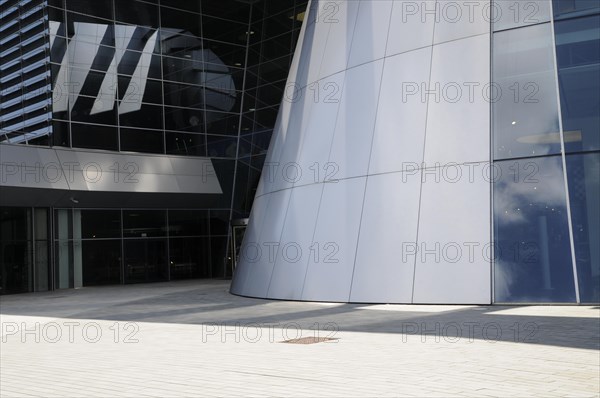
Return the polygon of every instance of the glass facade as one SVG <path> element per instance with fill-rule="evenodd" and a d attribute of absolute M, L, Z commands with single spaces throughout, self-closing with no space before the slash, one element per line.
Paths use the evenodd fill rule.
<path fill-rule="evenodd" d="M 230 220 L 249 217 L 298 38 L 308 0 L 190 0 L 0 0 L 0 144 L 156 156 L 210 157 L 223 193 L 209 197 L 199 194 L 197 207 L 172 204 L 177 200 L 143 206 L 133 200 L 107 207 L 51 205 L 22 207 L 15 201 L 0 208 L 1 294 L 96 285 L 230 276 Z M 492 25 L 492 140 L 493 180 L 494 298 L 495 302 L 600 302 L 600 211 L 600 6 L 597 0 L 536 0 L 518 3 L 493 0 L 504 16 Z"/>
<path fill-rule="evenodd" d="M 577 302 L 588 303 L 600 301 L 600 215 L 598 211 L 600 163 L 600 4 L 594 1 L 580 0 L 547 0 L 537 10 L 540 17 L 535 23 L 494 25 L 492 81 L 503 95 L 492 103 L 493 129 L 494 191 L 493 200 L 495 252 L 494 271 L 495 302 Z"/>
<path fill-rule="evenodd" d="M 210 157 L 223 194 L 201 201 L 197 208 L 139 208 L 38 208 L 3 207 L 2 230 L 2 293 L 109 284 L 145 282 L 187 278 L 230 277 L 228 246 L 230 219 L 248 217 L 276 117 L 307 0 L 296 0 L 247 2 L 232 0 L 159 1 L 71 0 L 23 1 L 1 1 L 0 41 L 2 45 L 0 143 L 102 151 Z M 47 213 L 47 225 L 15 230 L 17 224 L 29 225 L 40 220 L 39 210 Z"/>

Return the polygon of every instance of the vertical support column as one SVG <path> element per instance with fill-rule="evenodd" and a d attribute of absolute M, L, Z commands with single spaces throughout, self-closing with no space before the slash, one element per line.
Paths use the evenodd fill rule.
<path fill-rule="evenodd" d="M 71 263 L 70 258 L 69 229 L 70 231 L 69 220 L 69 214 L 70 210 L 65 209 L 61 209 L 56 211 L 57 235 L 58 241 L 57 254 L 56 281 L 56 288 L 61 289 L 70 287 L 70 267 Z"/>
<path fill-rule="evenodd" d="M 73 287 L 78 288 L 83 286 L 82 263 L 82 245 L 81 222 L 81 210 L 74 209 L 73 212 Z"/>

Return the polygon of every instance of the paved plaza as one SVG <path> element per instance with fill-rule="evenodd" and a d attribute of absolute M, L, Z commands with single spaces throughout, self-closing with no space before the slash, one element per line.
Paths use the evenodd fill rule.
<path fill-rule="evenodd" d="M 166 283 L 88 288 L 1 297 L 0 393 L 2 397 L 42 396 L 46 397 L 117 396 L 121 397 L 240 396 L 358 397 L 374 396 L 458 397 L 598 397 L 600 389 L 600 306 L 426 306 L 313 303 L 260 300 L 229 295 L 229 281 L 183 281 Z"/>

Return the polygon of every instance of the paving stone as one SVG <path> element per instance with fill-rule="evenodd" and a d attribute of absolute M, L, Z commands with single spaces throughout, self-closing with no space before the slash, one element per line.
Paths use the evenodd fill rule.
<path fill-rule="evenodd" d="M 524 397 L 547 396 L 599 397 L 600 386 L 600 308 L 591 306 L 415 306 L 332 304 L 259 300 L 229 295 L 227 281 L 183 281 L 157 284 L 101 287 L 0 297 L 0 321 L 2 328 L 0 347 L 0 397 L 53 396 L 59 397 L 102 396 L 136 397 L 241 396 L 316 396 L 339 397 L 388 396 Z M 284 344 L 280 341 L 297 337 L 331 336 L 341 339 L 334 343 Z M 513 333 L 535 325 L 535 339 L 525 339 L 523 333 Z M 443 332 L 456 325 L 460 326 L 461 338 Z M 498 336 L 483 332 L 486 327 L 503 331 Z"/>

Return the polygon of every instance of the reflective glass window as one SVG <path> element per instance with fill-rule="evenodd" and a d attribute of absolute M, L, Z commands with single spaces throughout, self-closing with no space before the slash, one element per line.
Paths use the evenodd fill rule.
<path fill-rule="evenodd" d="M 125 210 L 123 213 L 123 237 L 147 237 L 166 236 L 166 212 L 163 210 Z"/>
<path fill-rule="evenodd" d="M 86 239 L 113 238 L 121 238 L 121 214 L 120 210 L 81 210 L 81 238 Z"/>
<path fill-rule="evenodd" d="M 600 186 L 600 153 L 591 153 L 583 155 L 567 155 L 566 159 L 570 201 L 576 259 L 579 287 L 580 299 L 581 303 L 600 303 Z"/>
<path fill-rule="evenodd" d="M 124 251 L 124 263 L 125 283 L 138 283 L 160 281 L 168 280 L 167 253 L 167 239 L 133 239 L 123 241 Z"/>
<path fill-rule="evenodd" d="M 210 276 L 210 237 L 203 237 L 201 238 L 169 238 L 169 253 L 170 257 L 169 261 L 170 275 L 171 279 L 200 278 L 205 278 Z"/>
<path fill-rule="evenodd" d="M 555 23 L 557 61 L 561 103 L 562 118 L 566 151 L 570 152 L 594 150 L 600 149 L 600 15 L 595 16 L 559 21 Z"/>
<path fill-rule="evenodd" d="M 163 131 L 158 131 L 142 129 L 122 129 L 120 131 L 120 139 L 121 151 L 127 151 L 151 153 L 164 153 L 164 135 Z"/>
<path fill-rule="evenodd" d="M 71 120 L 79 122 L 116 125 L 117 123 L 117 109 L 116 104 L 113 99 L 109 100 L 104 98 L 90 97 L 80 95 L 76 97 L 71 97 L 74 102 L 71 112 Z M 101 101 L 106 100 L 106 104 Z"/>
<path fill-rule="evenodd" d="M 241 45 L 245 45 L 247 42 L 247 36 L 255 34 L 251 31 L 249 31 L 248 24 L 236 22 L 220 18 L 203 15 L 202 20 L 203 36 L 212 40 Z"/>
<path fill-rule="evenodd" d="M 201 236 L 208 235 L 208 212 L 205 210 L 169 210 L 169 236 Z"/>
<path fill-rule="evenodd" d="M 554 53 L 551 25 L 547 23 L 499 32 L 493 35 L 493 84 L 490 90 L 490 99 L 493 103 L 493 146 L 495 159 L 502 159 L 560 153 L 560 140 L 555 72 Z"/>
<path fill-rule="evenodd" d="M 158 6 L 143 2 L 133 1 L 121 1 L 117 0 L 114 1 L 115 7 L 115 19 L 120 22 L 124 22 L 129 24 L 148 27 L 158 27 L 159 21 Z"/>
<path fill-rule="evenodd" d="M 118 140 L 117 129 L 116 127 L 96 125 L 77 123 L 71 123 L 71 128 L 72 146 L 82 148 L 91 148 L 95 149 L 118 150 Z"/>
<path fill-rule="evenodd" d="M 113 5 L 112 7 L 113 1 L 111 0 L 66 0 L 66 9 L 70 11 L 79 12 L 77 13 L 87 14 L 107 19 L 113 19 Z"/>
<path fill-rule="evenodd" d="M 228 135 L 235 135 L 238 133 L 238 129 L 240 118 L 239 114 L 232 114 L 216 112 L 206 112 L 207 118 L 207 132 L 211 134 Z"/>
<path fill-rule="evenodd" d="M 249 19 L 250 9 L 249 3 L 242 3 L 236 0 L 222 0 L 218 1 L 204 0 L 202 3 L 202 13 L 208 15 L 215 16 L 229 20 L 237 21 L 243 23 L 247 23 Z M 178 0 L 177 3 L 182 3 L 182 0 Z M 278 2 L 287 2 L 279 0 Z M 257 8 L 257 4 L 253 10 Z"/>
<path fill-rule="evenodd" d="M 164 7 L 161 7 L 161 27 L 171 30 L 176 30 L 185 35 L 200 37 L 202 36 L 202 19 L 201 15 L 182 10 Z"/>
<path fill-rule="evenodd" d="M 576 302 L 568 224 L 562 160 L 560 156 L 553 156 L 530 159 L 510 160 L 494 163 L 494 202 L 495 254 L 494 281 L 496 302 Z"/>
<path fill-rule="evenodd" d="M 216 136 L 208 135 L 207 138 L 207 146 L 208 156 L 213 157 L 220 157 L 235 158 L 237 154 L 237 137 Z"/>
<path fill-rule="evenodd" d="M 201 133 L 205 131 L 204 119 L 205 113 L 200 109 L 165 107 L 165 123 L 168 130 L 195 132 Z"/>
<path fill-rule="evenodd" d="M 191 156 L 206 156 L 206 136 L 203 134 L 192 134 L 184 133 L 166 132 L 166 150 L 168 154 L 184 155 Z"/>
<path fill-rule="evenodd" d="M 4 207 L 0 209 L 0 231 L 2 238 L 0 241 L 0 294 L 17 293 L 25 292 L 29 291 L 30 282 L 31 252 L 31 241 L 32 237 L 31 224 L 31 209 L 27 208 Z"/>
<path fill-rule="evenodd" d="M 180 83 L 173 83 L 165 82 L 164 85 L 165 105 L 175 106 L 175 107 L 198 108 L 204 108 L 204 94 L 203 89 L 199 86 L 191 85 Z"/>
<path fill-rule="evenodd" d="M 81 244 L 82 270 L 83 286 L 89 286 L 111 284 L 116 284 L 120 283 L 121 275 L 121 240 L 83 240 Z"/>
<path fill-rule="evenodd" d="M 120 108 L 119 120 L 121 126 L 136 127 L 144 127 L 154 129 L 163 129 L 163 108 L 160 106 L 146 104 L 132 103 L 128 106 L 121 103 Z"/>

